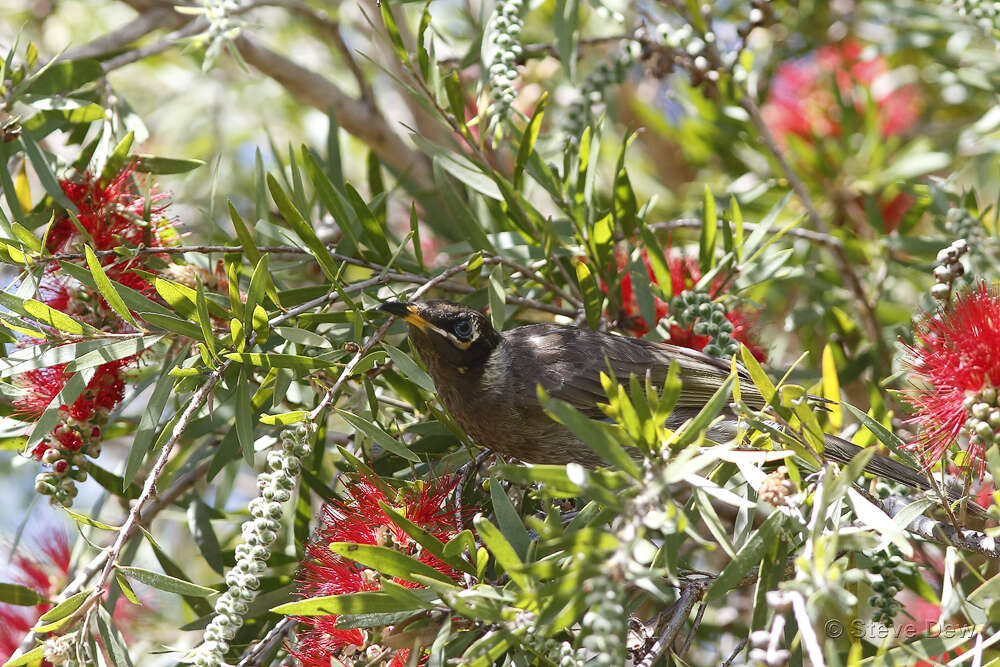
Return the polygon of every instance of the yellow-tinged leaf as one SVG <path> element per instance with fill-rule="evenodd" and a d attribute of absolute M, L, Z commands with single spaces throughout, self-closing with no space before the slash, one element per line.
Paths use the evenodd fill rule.
<path fill-rule="evenodd" d="M 24 308 L 33 318 L 46 325 L 51 326 L 67 333 L 79 335 L 93 333 L 98 331 L 91 326 L 77 321 L 64 313 L 34 299 L 28 299 L 24 301 Z"/>
<path fill-rule="evenodd" d="M 297 423 L 303 421 L 308 414 L 308 411 L 301 410 L 272 415 L 262 415 L 259 420 L 263 423 L 271 425 L 287 425 Z"/>
<path fill-rule="evenodd" d="M 840 386 L 832 347 L 828 343 L 824 348 L 822 356 L 822 381 L 823 397 L 831 402 L 828 408 L 827 418 L 832 426 L 837 429 L 841 427 L 843 419 L 842 408 L 840 404 Z"/>
<path fill-rule="evenodd" d="M 22 210 L 29 211 L 32 207 L 32 202 L 30 186 L 26 171 L 26 162 L 22 162 L 22 165 L 15 182 L 15 193 Z"/>

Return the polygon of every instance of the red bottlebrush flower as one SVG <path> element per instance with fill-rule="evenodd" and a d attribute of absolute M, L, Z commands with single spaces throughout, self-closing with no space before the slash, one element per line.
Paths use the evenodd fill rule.
<path fill-rule="evenodd" d="M 124 382 L 121 370 L 135 359 L 132 357 L 104 364 L 98 367 L 82 393 L 71 406 L 60 406 L 66 415 L 78 421 L 90 420 L 99 410 L 110 411 L 124 398 Z M 17 414 L 31 418 L 38 418 L 64 387 L 69 378 L 64 371 L 66 363 L 43 368 L 30 370 L 15 377 L 15 385 L 22 391 L 22 395 L 13 401 Z"/>
<path fill-rule="evenodd" d="M 771 83 L 768 99 L 762 109 L 765 122 L 780 144 L 786 145 L 790 136 L 797 136 L 809 143 L 841 136 L 843 129 L 839 99 L 864 115 L 871 99 L 874 104 L 877 124 L 882 138 L 904 134 L 916 123 L 921 107 L 918 88 L 912 84 L 891 88 L 886 85 L 889 68 L 885 57 L 861 60 L 862 45 L 854 40 L 822 47 L 806 58 L 785 63 L 778 67 Z M 890 232 L 896 229 L 915 198 L 908 194 L 876 193 L 885 231 Z M 856 203 L 861 211 L 864 207 L 864 199 L 858 196 Z"/>
<path fill-rule="evenodd" d="M 672 252 L 667 259 L 671 276 L 671 293 L 676 295 L 693 287 L 702 278 L 697 260 Z M 621 296 L 626 318 L 625 329 L 634 336 L 643 336 L 650 330 L 650 326 L 640 315 L 638 302 L 633 286 L 631 273 L 624 273 L 621 283 Z M 726 314 L 726 318 L 733 324 L 734 330 L 731 335 L 733 339 L 744 344 L 759 361 L 765 361 L 767 356 L 752 332 L 755 317 L 740 309 L 734 309 Z M 697 335 L 689 328 L 683 328 L 675 324 L 670 327 L 670 343 L 676 345 L 702 351 L 710 341 L 710 337 Z M 669 315 L 669 304 L 655 296 L 655 316 L 657 322 Z M 646 249 L 641 251 L 649 280 L 653 283 L 657 282 Z M 714 298 L 719 294 L 721 283 L 715 282 L 710 288 L 710 295 Z M 625 258 L 620 253 L 618 259 L 619 269 L 624 268 Z"/>
<path fill-rule="evenodd" d="M 30 588 L 46 598 L 56 595 L 67 581 L 70 564 L 70 549 L 66 534 L 58 529 L 45 534 L 37 545 L 35 557 L 29 557 L 19 553 L 14 555 L 6 578 L 10 581 Z M 45 603 L 34 606 L 16 606 L 0 602 L 0 661 L 8 660 L 20 644 L 24 636 L 36 622 L 52 605 Z M 41 667 L 51 667 L 50 663 L 43 661 Z"/>
<path fill-rule="evenodd" d="M 834 92 L 838 91 L 841 99 L 852 104 L 860 112 L 864 112 L 870 96 L 877 109 L 879 130 L 883 137 L 900 135 L 913 126 L 919 114 L 919 96 L 916 87 L 909 85 L 891 89 L 876 84 L 876 80 L 889 72 L 889 66 L 884 57 L 861 60 L 862 45 L 854 40 L 820 47 L 815 53 L 800 60 L 785 63 L 778 67 L 771 83 L 768 99 L 762 110 L 767 126 L 782 143 L 788 135 L 797 135 L 809 141 L 840 136 L 842 128 L 837 101 Z"/>
<path fill-rule="evenodd" d="M 906 397 L 916 410 L 908 422 L 920 426 L 920 435 L 909 446 L 922 451 L 925 463 L 929 466 L 940 460 L 948 446 L 964 433 L 969 439 L 968 451 L 969 463 L 977 463 L 981 475 L 983 470 L 985 445 L 1000 437 L 1000 408 L 997 396 L 1000 385 L 1000 291 L 982 283 L 957 298 L 952 308 L 935 316 L 929 316 L 919 323 L 915 332 L 919 345 L 910 348 L 910 365 L 914 373 L 921 381 L 921 385 L 907 392 Z"/>
<path fill-rule="evenodd" d="M 59 181 L 63 192 L 77 206 L 76 222 L 67 214 L 55 220 L 48 232 L 46 242 L 47 248 L 51 253 L 68 252 L 77 242 L 84 241 L 92 246 L 94 250 L 110 250 L 121 245 L 156 247 L 167 245 L 175 236 L 171 223 L 162 214 L 167 207 L 166 194 L 151 194 L 149 220 L 144 220 L 145 195 L 139 192 L 133 180 L 134 164 L 125 168 L 107 183 L 88 173 L 83 173 L 76 179 Z M 149 284 L 140 276 L 132 272 L 134 262 L 110 256 L 102 259 L 106 274 L 113 280 L 140 291 L 149 290 Z M 82 235 L 80 227 L 87 233 Z"/>
<path fill-rule="evenodd" d="M 377 484 L 364 477 L 347 485 L 348 500 L 332 502 L 324 508 L 324 516 L 306 550 L 307 555 L 296 578 L 298 595 L 306 598 L 377 590 L 381 588 L 380 575 L 332 552 L 328 546 L 334 542 L 351 542 L 389 547 L 403 552 L 457 580 L 460 574 L 421 548 L 381 509 L 380 502 L 390 507 L 443 542 L 447 542 L 461 530 L 460 520 L 465 511 L 460 508 L 448 508 L 448 497 L 459 480 L 455 477 L 445 477 L 433 482 L 424 483 L 418 490 L 409 487 L 399 491 L 396 498 L 390 499 Z M 342 630 L 335 627 L 336 615 L 297 618 L 303 628 L 289 651 L 307 667 L 326 667 L 334 657 L 345 658 L 363 651 L 379 655 L 383 649 L 372 643 L 368 633 L 362 630 Z M 406 665 L 410 652 L 406 651 L 396 651 L 389 665 Z M 414 589 L 420 585 L 396 578 L 395 583 Z"/>
<path fill-rule="evenodd" d="M 109 250 L 123 243 L 156 247 L 164 244 L 160 233 L 166 230 L 161 222 L 143 220 L 143 210 L 145 206 L 145 196 L 137 191 L 133 181 L 134 166 L 128 166 L 106 183 L 89 173 L 82 173 L 78 179 L 59 181 L 64 194 L 78 207 L 77 220 L 90 238 L 95 250 Z M 47 238 L 47 249 L 53 253 L 62 251 L 82 236 L 70 216 L 66 215 L 54 221 Z M 154 194 L 151 198 L 150 217 L 158 216 L 166 207 L 164 194 Z"/>

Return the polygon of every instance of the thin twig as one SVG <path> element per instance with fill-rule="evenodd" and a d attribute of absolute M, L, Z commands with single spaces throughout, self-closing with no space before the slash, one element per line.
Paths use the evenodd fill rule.
<path fill-rule="evenodd" d="M 556 58 L 561 57 L 555 44 L 539 44 L 524 45 L 521 55 L 516 60 L 516 64 L 523 64 L 529 60 L 545 56 Z M 598 47 L 616 43 L 626 40 L 634 39 L 634 34 L 622 34 L 604 37 L 588 38 L 578 40 L 578 45 L 582 48 Z M 457 67 L 463 59 L 459 57 L 443 58 L 438 61 L 439 67 L 445 69 Z"/>
<path fill-rule="evenodd" d="M 118 536 L 110 548 L 107 561 L 95 583 L 94 590 L 85 605 L 97 602 L 103 596 L 105 587 L 116 567 L 122 550 L 141 520 L 141 514 L 143 507 L 156 492 L 156 484 L 166 467 L 175 446 L 192 420 L 232 362 L 227 360 L 211 373 L 202 386 L 191 398 L 175 424 L 168 440 L 163 446 L 161 451 L 146 479 L 139 497 L 134 501 L 125 521 L 118 529 Z"/>
<path fill-rule="evenodd" d="M 730 667 L 733 663 L 737 657 L 743 650 L 746 646 L 748 642 L 748 638 L 743 638 L 739 643 L 726 661 L 722 663 L 721 667 Z"/>
<path fill-rule="evenodd" d="M 662 654 L 667 651 L 677 636 L 694 607 L 701 598 L 704 588 L 704 583 L 700 582 L 689 582 L 682 591 L 665 629 L 635 667 L 651 667 Z"/>
<path fill-rule="evenodd" d="M 263 664 L 260 659 L 269 652 L 278 642 L 282 641 L 295 625 L 296 621 L 290 617 L 285 617 L 272 628 L 263 639 L 251 646 L 244 654 L 241 660 L 236 667 L 256 667 Z"/>
<path fill-rule="evenodd" d="M 808 229 L 794 228 L 786 229 L 779 227 L 768 227 L 767 232 L 773 235 L 779 233 L 784 229 L 784 235 L 803 239 L 830 248 L 844 248 L 843 242 L 834 236 Z M 703 222 L 698 218 L 685 218 L 668 221 L 652 223 L 647 226 L 654 232 L 667 231 L 678 229 L 701 229 Z M 744 223 L 743 228 L 752 233 L 761 226 L 753 223 Z M 730 224 L 728 222 L 720 219 L 718 225 Z"/>
<path fill-rule="evenodd" d="M 315 25 L 332 40 L 353 75 L 358 86 L 362 101 L 376 109 L 375 95 L 371 85 L 344 39 L 339 22 L 331 19 L 327 12 L 314 8 L 302 0 L 275 0 L 273 4 L 284 7 L 291 13 L 302 17 Z"/>
<path fill-rule="evenodd" d="M 906 526 L 907 530 L 926 540 L 980 554 L 993 559 L 1000 559 L 1000 546 L 995 538 L 991 537 L 980 531 L 971 530 L 967 528 L 959 532 L 954 526 L 919 515 Z M 891 517 L 895 516 L 911 503 L 908 499 L 898 496 L 890 496 L 884 499 L 876 499 L 876 503 Z"/>
<path fill-rule="evenodd" d="M 129 529 L 133 535 L 140 526 L 148 526 L 159 513 L 171 505 L 197 483 L 209 468 L 211 460 L 207 460 L 178 478 L 172 486 L 154 499 L 144 513 L 138 525 L 134 525 Z M 103 550 L 85 566 L 79 569 L 73 580 L 63 589 L 53 602 L 55 606 L 83 590 L 94 576 L 103 569 L 110 555 L 109 550 Z M 40 637 L 33 632 L 28 632 L 17 651 L 21 653 L 26 652 L 32 648 Z"/>
<path fill-rule="evenodd" d="M 421 293 L 434 286 L 453 293 L 468 294 L 474 293 L 478 289 L 469 285 L 447 281 L 451 277 L 464 271 L 469 263 L 464 262 L 428 280 L 427 276 L 414 273 L 388 270 L 385 266 L 364 260 L 331 252 L 331 257 L 336 261 L 378 272 L 380 276 L 348 286 L 345 290 L 354 291 L 394 281 L 427 285 Z M 221 245 L 194 245 L 158 248 L 152 247 L 129 249 L 133 253 L 138 255 L 198 253 L 202 254 L 243 252 L 242 247 Z M 530 298 L 508 295 L 506 301 L 514 305 L 569 317 L 575 316 L 579 309 L 565 308 Z M 555 288 L 553 284 L 529 269 L 504 258 L 492 255 L 483 257 L 483 265 L 502 263 L 523 272 L 548 287 Z M 332 290 L 329 294 L 313 299 L 289 311 L 292 315 L 286 319 L 338 298 L 338 293 Z M 256 248 L 259 252 L 277 254 L 310 255 L 308 251 L 291 246 L 263 246 Z M 84 255 L 80 253 L 62 253 L 45 257 L 35 257 L 36 261 L 50 260 L 54 261 L 83 259 Z M 579 301 L 563 290 L 559 290 L 558 294 L 575 305 Z M 115 250 L 94 251 L 99 258 L 118 254 Z"/>

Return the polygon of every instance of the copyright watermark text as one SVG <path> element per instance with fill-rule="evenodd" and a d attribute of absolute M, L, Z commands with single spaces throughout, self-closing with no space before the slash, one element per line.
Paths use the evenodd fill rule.
<path fill-rule="evenodd" d="M 846 623 L 837 619 L 829 619 L 824 624 L 825 635 L 832 638 L 848 637 L 854 639 L 863 639 L 877 641 L 889 638 L 904 640 L 928 633 L 945 638 L 954 637 L 972 637 L 976 630 L 975 626 L 965 625 L 907 622 L 891 626 L 861 619 L 855 619 Z"/>

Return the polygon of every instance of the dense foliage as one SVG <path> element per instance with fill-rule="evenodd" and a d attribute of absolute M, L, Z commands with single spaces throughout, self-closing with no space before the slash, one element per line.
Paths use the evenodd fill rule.
<path fill-rule="evenodd" d="M 1000 14 L 992 2 L 638 2 L 561 0 L 331 6 L 297 0 L 125 0 L 119 3 L 30 3 L 0 27 L 0 236 L 1 448 L 11 554 L 0 588 L 0 656 L 7 665 L 580 665 L 991 664 L 999 660 L 996 476 L 1000 473 L 999 167 Z M 690 420 L 667 427 L 686 380 L 675 368 L 659 386 L 642 377 L 602 377 L 604 421 L 540 392 L 543 408 L 608 463 L 605 467 L 524 464 L 478 448 L 447 413 L 401 322 L 374 309 L 386 299 L 448 298 L 484 310 L 497 330 L 551 321 L 681 345 L 721 359 L 733 369 Z M 863 472 L 876 451 L 926 471 L 931 490 L 920 494 Z M 823 432 L 865 447 L 848 466 L 825 460 Z M 738 437 L 717 442 L 710 428 L 723 412 L 741 416 Z M 743 397 L 754 386 L 770 403 L 762 410 Z"/>

